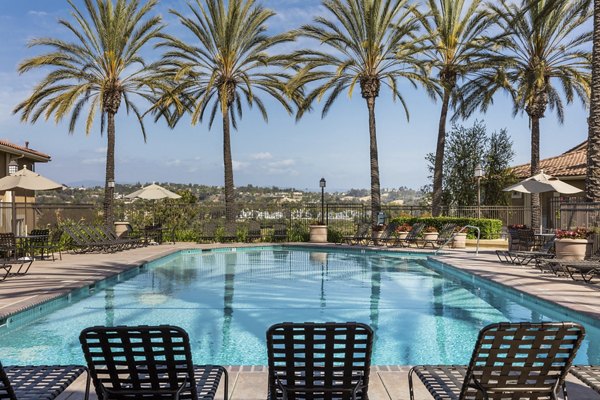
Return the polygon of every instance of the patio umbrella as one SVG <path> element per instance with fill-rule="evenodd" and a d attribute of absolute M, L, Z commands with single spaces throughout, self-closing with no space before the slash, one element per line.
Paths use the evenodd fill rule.
<path fill-rule="evenodd" d="M 166 198 L 173 199 L 177 199 L 181 198 L 181 196 L 160 186 L 161 185 L 152 184 L 125 196 L 125 198 L 132 199 L 137 198 L 149 200 L 157 200 Z M 153 201 L 153 225 L 154 223 L 154 207 L 155 205 Z"/>
<path fill-rule="evenodd" d="M 503 191 L 515 191 L 525 193 L 534 193 L 553 192 L 553 191 L 564 194 L 571 194 L 583 191 L 554 177 L 541 172 L 518 183 L 503 189 Z"/>
<path fill-rule="evenodd" d="M 0 179 L 0 191 L 13 191 L 12 200 L 12 230 L 16 235 L 16 205 L 14 191 L 16 189 L 22 189 L 36 191 L 40 191 L 62 189 L 63 185 L 42 176 L 41 175 L 29 170 L 24 166 L 22 169 L 11 175 L 6 176 Z"/>
<path fill-rule="evenodd" d="M 556 192 L 563 194 L 573 194 L 583 191 L 575 187 L 560 180 L 555 177 L 545 174 L 542 172 L 526 179 L 518 183 L 503 189 L 503 191 L 515 191 L 525 193 L 533 193 Z M 540 224 L 540 234 L 542 230 L 542 226 Z"/>

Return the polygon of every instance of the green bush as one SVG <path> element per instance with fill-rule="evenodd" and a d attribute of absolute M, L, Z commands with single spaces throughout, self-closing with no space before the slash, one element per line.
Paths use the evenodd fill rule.
<path fill-rule="evenodd" d="M 343 234 L 340 230 L 330 227 L 328 227 L 327 236 L 327 241 L 331 243 L 340 243 L 344 235 Z"/>
<path fill-rule="evenodd" d="M 308 227 L 300 221 L 293 221 L 288 231 L 288 240 L 291 242 L 308 242 L 310 238 L 310 235 Z"/>
<path fill-rule="evenodd" d="M 470 225 L 479 227 L 481 232 L 481 239 L 495 239 L 501 237 L 502 224 L 501 220 L 497 219 L 449 217 L 398 217 L 391 220 L 401 224 L 406 223 L 413 225 L 418 222 L 422 222 L 427 226 L 431 226 L 435 227 L 439 230 L 447 223 L 455 223 L 459 228 L 466 225 Z M 476 231 L 472 229 L 469 229 L 468 238 L 472 239 L 476 238 Z"/>

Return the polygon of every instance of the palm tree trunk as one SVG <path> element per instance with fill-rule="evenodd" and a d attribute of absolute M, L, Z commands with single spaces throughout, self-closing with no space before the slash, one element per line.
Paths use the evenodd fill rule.
<path fill-rule="evenodd" d="M 600 202 L 600 68 L 600 0 L 594 0 L 594 25 L 593 38 L 592 61 L 592 76 L 591 87 L 590 114 L 588 122 L 587 173 L 586 177 L 586 195 L 588 201 L 596 202 Z"/>
<path fill-rule="evenodd" d="M 233 172 L 231 151 L 230 130 L 229 113 L 228 109 L 223 112 L 223 143 L 224 165 L 224 178 L 225 200 L 225 213 L 226 221 L 235 221 L 236 217 L 235 206 L 234 189 Z"/>
<path fill-rule="evenodd" d="M 107 226 L 112 227 L 114 222 L 113 208 L 115 173 L 115 114 L 111 112 L 107 112 L 107 147 L 106 164 L 105 187 L 105 194 L 103 207 L 104 209 L 104 221 Z"/>
<path fill-rule="evenodd" d="M 378 159 L 378 151 L 376 133 L 375 110 L 375 97 L 369 97 L 366 99 L 369 113 L 369 124 L 370 146 L 370 156 L 371 178 L 371 222 L 374 226 L 377 222 L 377 214 L 381 211 L 380 194 L 380 185 Z"/>
<path fill-rule="evenodd" d="M 539 144 L 540 142 L 540 118 L 536 116 L 531 116 L 531 172 L 530 170 L 532 176 L 540 172 L 539 166 L 540 160 Z M 531 205 L 532 219 L 531 224 L 533 229 L 539 228 L 541 220 L 540 195 L 536 193 L 531 193 Z"/>
<path fill-rule="evenodd" d="M 444 88 L 444 93 L 439 125 L 437 143 L 434 169 L 432 203 L 432 214 L 435 218 L 441 214 L 443 187 L 443 165 L 445 148 L 446 128 L 447 115 L 450 97 L 450 90 Z"/>

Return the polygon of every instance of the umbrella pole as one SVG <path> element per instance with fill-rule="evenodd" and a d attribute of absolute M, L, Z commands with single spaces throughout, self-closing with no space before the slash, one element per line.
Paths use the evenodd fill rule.
<path fill-rule="evenodd" d="M 16 193 L 14 190 L 11 193 L 12 219 L 11 224 L 12 232 L 15 236 L 16 235 L 16 231 L 17 223 L 16 219 L 17 215 L 16 205 L 16 201 L 15 197 Z"/>

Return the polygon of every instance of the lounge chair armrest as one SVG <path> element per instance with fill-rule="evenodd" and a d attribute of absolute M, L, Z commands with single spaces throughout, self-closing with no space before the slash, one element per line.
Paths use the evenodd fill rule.
<path fill-rule="evenodd" d="M 280 380 L 276 378 L 276 384 L 278 388 L 282 391 L 284 400 L 288 400 L 288 392 L 320 392 L 324 391 L 347 392 L 351 392 L 353 400 L 355 400 L 357 393 L 363 386 L 363 381 L 362 376 L 352 388 L 338 388 L 332 389 L 321 387 L 308 387 L 290 388 L 283 384 Z"/>

